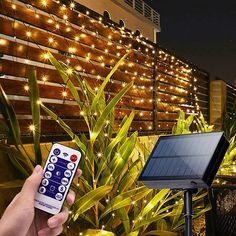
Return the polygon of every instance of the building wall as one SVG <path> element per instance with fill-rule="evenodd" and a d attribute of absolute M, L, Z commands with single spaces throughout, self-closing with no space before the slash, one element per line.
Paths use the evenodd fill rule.
<path fill-rule="evenodd" d="M 148 37 L 149 40 L 154 41 L 155 41 L 157 29 L 155 31 L 155 25 L 140 14 L 138 13 L 130 7 L 129 6 L 125 7 L 120 3 L 119 5 L 110 0 L 102 0 L 96 1 L 96 4 L 94 4 L 94 0 L 76 0 L 77 2 L 102 15 L 103 15 L 104 11 L 108 11 L 110 14 L 112 22 L 113 21 L 117 23 L 122 19 L 125 23 L 125 27 L 133 31 L 139 30 L 144 37 Z"/>

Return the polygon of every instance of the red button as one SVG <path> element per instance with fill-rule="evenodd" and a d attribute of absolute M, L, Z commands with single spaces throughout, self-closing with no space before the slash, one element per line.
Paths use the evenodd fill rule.
<path fill-rule="evenodd" d="M 77 155 L 74 155 L 74 154 L 70 156 L 70 160 L 73 162 L 77 161 Z"/>

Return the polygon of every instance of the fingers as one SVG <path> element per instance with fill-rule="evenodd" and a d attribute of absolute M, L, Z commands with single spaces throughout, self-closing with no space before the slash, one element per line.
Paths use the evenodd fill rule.
<path fill-rule="evenodd" d="M 82 174 L 82 170 L 80 169 L 78 169 L 75 175 L 75 178 L 77 178 L 81 176 Z"/>
<path fill-rule="evenodd" d="M 70 190 L 69 191 L 69 192 L 66 198 L 67 203 L 70 205 L 72 205 L 74 203 L 75 199 L 75 195 L 74 191 Z"/>
<path fill-rule="evenodd" d="M 35 193 L 36 193 L 41 181 L 43 174 L 43 170 L 41 166 L 37 165 L 34 170 L 32 174 L 26 180 L 23 186 L 21 191 L 21 195 L 23 196 L 27 203 L 27 199 L 28 200 L 34 199 Z"/>
<path fill-rule="evenodd" d="M 59 213 L 55 215 L 50 218 L 49 218 L 47 223 L 49 227 L 49 228 L 54 229 L 52 228 L 56 228 L 60 226 L 66 222 L 68 218 L 69 214 L 68 208 L 64 207 L 62 211 L 62 212 Z"/>
<path fill-rule="evenodd" d="M 60 234 L 60 232 L 61 234 L 63 230 L 63 226 L 61 224 L 60 226 L 52 229 L 48 228 L 49 227 L 40 230 L 38 233 L 38 236 L 55 236 Z"/>
<path fill-rule="evenodd" d="M 72 205 L 74 203 L 75 199 L 75 195 L 74 191 L 73 191 L 70 189 L 68 194 L 66 198 L 67 203 L 70 205 Z M 77 178 L 81 176 L 82 174 L 82 170 L 80 169 L 78 169 L 75 175 L 75 178 Z"/>

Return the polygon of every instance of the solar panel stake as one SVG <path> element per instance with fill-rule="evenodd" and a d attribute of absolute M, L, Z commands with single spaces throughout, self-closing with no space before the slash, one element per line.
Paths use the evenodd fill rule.
<path fill-rule="evenodd" d="M 184 193 L 184 202 L 185 218 L 185 236 L 192 236 L 192 218 L 193 214 L 192 209 L 192 194 L 193 194 L 197 192 L 197 189 L 187 189 Z"/>

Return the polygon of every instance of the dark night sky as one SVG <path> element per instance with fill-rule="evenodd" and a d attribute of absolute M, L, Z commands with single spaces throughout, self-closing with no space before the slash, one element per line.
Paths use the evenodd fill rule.
<path fill-rule="evenodd" d="M 161 17 L 161 26 L 162 30 L 158 36 L 158 43 L 162 46 L 172 51 L 177 55 L 190 61 L 210 73 L 212 79 L 217 76 L 233 84 L 235 83 L 236 79 L 236 0 L 182 0 L 144 0 L 148 3 L 160 13 Z"/>

